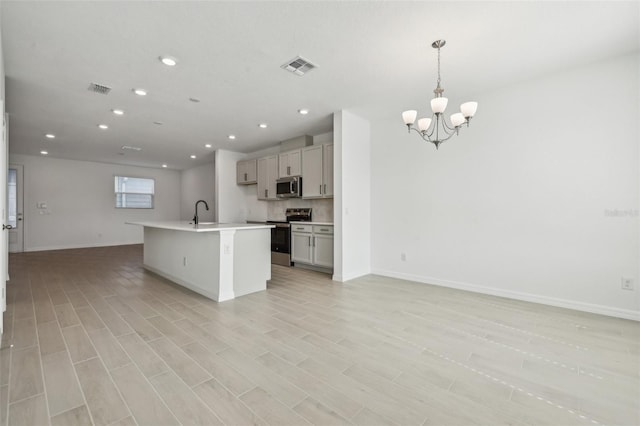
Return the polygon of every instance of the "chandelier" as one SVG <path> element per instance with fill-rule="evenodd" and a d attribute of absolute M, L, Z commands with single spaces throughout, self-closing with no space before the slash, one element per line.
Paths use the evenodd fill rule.
<path fill-rule="evenodd" d="M 466 102 L 461 105 L 461 112 L 452 114 L 450 117 L 451 125 L 449 125 L 443 115 L 449 99 L 442 97 L 444 90 L 441 86 L 440 67 L 440 50 L 445 44 L 446 40 L 437 40 L 432 43 L 432 47 L 438 49 L 438 73 L 437 86 L 434 92 L 435 96 L 431 101 L 431 108 L 433 113 L 431 118 L 420 118 L 417 124 L 417 128 L 413 126 L 417 116 L 417 110 L 409 110 L 402 113 L 403 120 L 407 127 L 409 133 L 413 130 L 419 134 L 423 140 L 433 143 L 437 149 L 441 143 L 447 141 L 453 136 L 458 134 L 460 128 L 464 123 L 468 127 L 471 119 L 474 115 L 477 109 L 477 102 Z"/>

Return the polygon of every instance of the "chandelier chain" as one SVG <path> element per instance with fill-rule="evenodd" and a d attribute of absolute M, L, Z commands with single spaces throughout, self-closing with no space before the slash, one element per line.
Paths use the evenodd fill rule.
<path fill-rule="evenodd" d="M 437 86 L 439 89 L 441 81 L 440 68 L 440 46 L 438 46 L 438 75 Z"/>

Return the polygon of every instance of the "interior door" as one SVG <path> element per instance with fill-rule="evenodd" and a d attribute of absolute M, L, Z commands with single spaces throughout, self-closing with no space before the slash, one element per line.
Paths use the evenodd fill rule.
<path fill-rule="evenodd" d="M 8 135 L 8 122 L 7 117 L 4 111 L 4 101 L 0 101 L 0 112 L 2 115 L 2 134 L 0 138 L 0 211 L 3 231 L 5 229 L 7 216 L 6 208 L 7 200 L 6 194 L 7 186 L 7 172 L 8 168 L 7 157 Z M 7 232 L 2 231 L 0 234 L 0 323 L 0 334 L 2 333 L 3 327 L 3 317 L 2 313 L 6 310 L 6 282 L 8 278 L 8 245 Z"/>
<path fill-rule="evenodd" d="M 7 205 L 8 215 L 7 224 L 12 227 L 8 232 L 8 249 L 9 253 L 23 252 L 23 238 L 24 234 L 23 217 L 23 166 L 10 164 L 8 169 L 7 186 Z"/>

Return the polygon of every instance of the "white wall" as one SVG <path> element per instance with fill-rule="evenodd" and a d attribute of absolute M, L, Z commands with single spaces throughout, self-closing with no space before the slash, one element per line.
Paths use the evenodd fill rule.
<path fill-rule="evenodd" d="M 209 222 L 214 221 L 215 213 L 214 203 L 215 189 L 215 167 L 213 162 L 180 171 L 181 179 L 181 197 L 180 218 L 183 220 L 192 220 L 195 213 L 195 203 L 199 200 L 205 200 L 209 207 L 208 212 L 202 202 L 199 206 L 198 211 L 199 222 Z"/>
<path fill-rule="evenodd" d="M 371 156 L 370 125 L 368 121 L 347 111 L 341 111 L 334 114 L 334 275 L 334 280 L 345 281 L 371 273 Z"/>
<path fill-rule="evenodd" d="M 10 163 L 24 165 L 24 250 L 29 251 L 142 243 L 142 228 L 124 224 L 128 221 L 159 220 L 178 220 L 180 213 L 180 175 L 177 171 L 40 157 L 19 155 L 10 155 Z M 115 175 L 155 178 L 155 209 L 115 209 L 114 180 Z M 36 208 L 36 204 L 46 202 L 48 214 L 39 214 L 46 211 Z"/>
<path fill-rule="evenodd" d="M 638 296 L 639 229 L 638 220 L 639 196 L 639 86 L 639 60 L 637 54 L 564 72 L 478 96 L 479 110 L 470 127 L 440 147 L 439 151 L 413 134 L 408 135 L 399 115 L 372 125 L 372 178 L 373 269 L 375 273 L 630 318 L 640 319 Z M 621 290 L 623 274 L 635 278 L 636 292 Z M 630 213 L 612 217 L 616 209 Z M 429 87 L 424 86 L 425 96 L 429 96 Z M 401 253 L 406 253 L 406 261 L 401 261 Z"/>

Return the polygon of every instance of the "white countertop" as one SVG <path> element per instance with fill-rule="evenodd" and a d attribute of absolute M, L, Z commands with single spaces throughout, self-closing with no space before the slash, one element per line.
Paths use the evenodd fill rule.
<path fill-rule="evenodd" d="M 163 229 L 190 232 L 218 232 L 228 230 L 239 230 L 262 229 L 274 228 L 274 225 L 266 224 L 227 223 L 212 223 L 208 222 L 198 224 L 197 228 L 189 221 L 151 221 L 147 222 L 126 222 L 126 224 Z"/>

